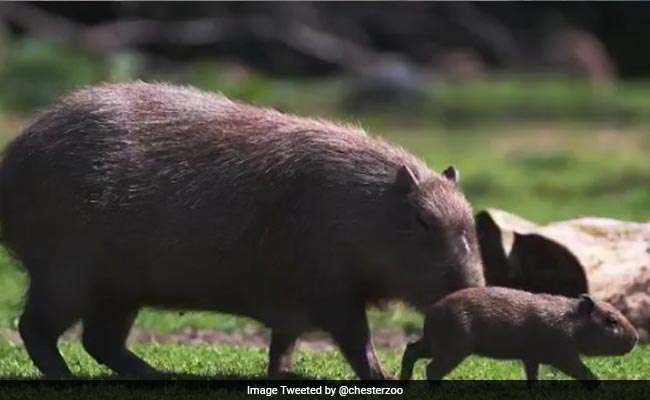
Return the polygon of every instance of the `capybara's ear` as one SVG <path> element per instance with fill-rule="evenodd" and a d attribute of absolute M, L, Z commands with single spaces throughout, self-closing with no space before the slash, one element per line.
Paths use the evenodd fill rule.
<path fill-rule="evenodd" d="M 458 170 L 455 166 L 451 165 L 450 164 L 442 173 L 442 175 L 449 180 L 455 183 L 458 183 L 460 178 L 460 174 Z"/>
<path fill-rule="evenodd" d="M 409 193 L 419 184 L 417 179 L 409 167 L 404 165 L 398 169 L 396 177 L 396 184 L 400 191 L 404 193 Z"/>
<path fill-rule="evenodd" d="M 588 315 L 592 313 L 594 309 L 595 305 L 593 300 L 592 297 L 587 294 L 581 294 L 579 297 L 579 301 L 578 310 L 581 314 L 586 315 Z"/>

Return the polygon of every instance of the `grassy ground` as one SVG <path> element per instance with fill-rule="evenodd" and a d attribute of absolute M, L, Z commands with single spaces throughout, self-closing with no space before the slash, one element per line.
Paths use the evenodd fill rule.
<path fill-rule="evenodd" d="M 223 346 L 136 345 L 133 350 L 154 366 L 186 378 L 217 377 L 231 379 L 242 379 L 261 378 L 265 376 L 267 357 L 266 349 Z M 646 346 L 636 349 L 626 356 L 617 358 L 586 358 L 585 362 L 596 375 L 603 379 L 650 379 L 650 347 Z M 295 356 L 295 374 L 311 379 L 353 379 L 355 375 L 339 353 L 334 351 L 323 352 L 297 352 Z M 520 363 L 512 361 L 496 361 L 478 357 L 470 357 L 448 376 L 448 379 L 507 380 L 516 380 L 523 378 L 523 371 Z M 23 349 L 5 344 L 0 344 L 0 377 L 22 378 L 34 378 L 38 375 Z M 110 376 L 110 371 L 99 365 L 86 354 L 78 343 L 64 343 L 61 347 L 64 355 L 74 373 L 85 378 L 104 378 Z M 398 375 L 402 355 L 397 351 L 382 351 L 380 357 L 387 372 Z M 545 380 L 568 379 L 567 376 L 549 367 L 543 367 L 540 377 Z M 414 379 L 424 379 L 424 370 L 427 362 L 423 360 L 416 364 Z"/>

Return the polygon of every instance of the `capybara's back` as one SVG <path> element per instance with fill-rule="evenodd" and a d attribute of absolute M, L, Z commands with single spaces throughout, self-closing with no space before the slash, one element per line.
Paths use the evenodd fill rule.
<path fill-rule="evenodd" d="M 308 328 L 324 329 L 333 335 L 361 378 L 381 375 L 373 355 L 359 350 L 369 342 L 364 306 L 369 302 L 399 297 L 420 307 L 459 288 L 484 284 L 470 207 L 456 183 L 456 172 L 452 167 L 440 176 L 407 152 L 366 135 L 362 130 L 319 120 L 303 118 L 235 102 L 224 97 L 191 89 L 158 84 L 133 83 L 101 86 L 74 92 L 41 114 L 7 147 L 0 169 L 0 219 L 3 242 L 22 263 L 32 281 L 19 327 L 29 354 L 39 369 L 52 376 L 70 373 L 56 350 L 56 337 L 80 318 L 84 326 L 83 346 L 98 360 L 120 373 L 150 374 L 154 371 L 124 347 L 124 340 L 139 309 L 144 306 L 220 311 L 254 317 L 273 329 L 269 371 L 286 369 L 293 341 Z"/>

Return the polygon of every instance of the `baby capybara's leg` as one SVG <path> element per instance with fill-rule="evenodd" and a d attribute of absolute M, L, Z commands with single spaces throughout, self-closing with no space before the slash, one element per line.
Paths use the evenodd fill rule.
<path fill-rule="evenodd" d="M 582 382 L 584 386 L 591 389 L 596 387 L 600 384 L 598 379 L 581 360 L 578 354 L 573 355 L 567 354 L 565 357 L 552 363 L 553 366 L 568 375 Z"/>
<path fill-rule="evenodd" d="M 401 365 L 400 380 L 410 380 L 412 377 L 414 366 L 416 361 L 427 356 L 425 353 L 425 348 L 422 338 L 420 340 L 407 344 L 406 348 L 404 352 Z"/>
<path fill-rule="evenodd" d="M 426 367 L 427 380 L 432 381 L 438 381 L 440 380 L 458 366 L 464 359 L 470 355 L 466 346 L 464 346 L 460 338 L 458 340 L 452 343 L 437 343 L 433 351 L 433 360 Z"/>
<path fill-rule="evenodd" d="M 92 311 L 83 317 L 83 335 L 82 339 L 83 345 L 87 352 L 98 362 L 105 365 L 117 374 L 145 378 L 156 378 L 163 375 L 153 368 L 129 350 L 126 346 L 126 340 L 137 313 L 137 308 L 122 307 L 105 302 L 101 305 L 94 303 Z"/>
<path fill-rule="evenodd" d="M 272 377 L 286 373 L 291 372 L 292 366 L 292 355 L 296 341 L 298 337 L 298 333 L 279 330 L 280 329 L 272 329 L 269 350 L 269 354 L 268 375 Z"/>
<path fill-rule="evenodd" d="M 84 300 L 77 296 L 81 294 L 75 290 L 76 288 L 56 283 L 61 282 L 61 276 L 50 280 L 43 276 L 36 277 L 32 277 L 23 313 L 20 318 L 18 328 L 26 350 L 34 364 L 47 378 L 63 378 L 70 377 L 71 373 L 60 353 L 57 346 L 59 336 L 68 328 L 78 320 L 82 312 L 79 308 Z"/>
<path fill-rule="evenodd" d="M 321 311 L 319 318 L 322 329 L 331 334 L 334 340 L 360 380 L 381 380 L 389 378 L 382 369 L 379 363 L 373 346 L 364 303 L 340 303 L 336 305 L 329 303 L 325 310 Z"/>

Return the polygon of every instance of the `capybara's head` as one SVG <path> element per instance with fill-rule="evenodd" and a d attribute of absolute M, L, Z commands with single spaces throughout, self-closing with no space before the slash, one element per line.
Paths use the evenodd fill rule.
<path fill-rule="evenodd" d="M 595 301 L 589 295 L 583 294 L 578 299 L 574 315 L 576 323 L 575 330 L 575 336 L 580 352 L 587 355 L 622 355 L 631 351 L 638 341 L 638 333 L 624 315 L 610 304 L 602 301 Z"/>
<path fill-rule="evenodd" d="M 392 212 L 390 218 L 396 228 L 395 245 L 381 253 L 392 253 L 386 261 L 392 263 L 393 284 L 397 286 L 402 298 L 418 309 L 422 309 L 450 293 L 464 287 L 484 286 L 483 268 L 477 241 L 472 209 L 458 185 L 458 171 L 452 165 L 441 174 L 422 174 L 418 178 L 409 167 L 404 166 L 398 169 L 395 178 L 394 190 L 389 201 Z"/>

